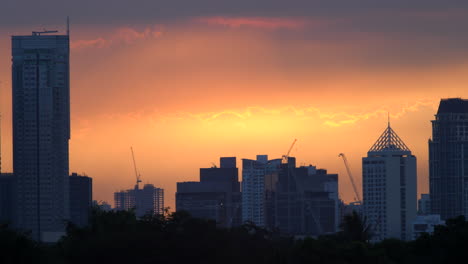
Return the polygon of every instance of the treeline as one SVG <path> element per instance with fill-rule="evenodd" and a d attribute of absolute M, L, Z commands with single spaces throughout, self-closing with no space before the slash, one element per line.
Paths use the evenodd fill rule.
<path fill-rule="evenodd" d="M 148 216 L 138 220 L 132 212 L 106 212 L 95 208 L 92 213 L 91 224 L 84 229 L 69 225 L 66 237 L 52 245 L 37 243 L 28 238 L 27 234 L 16 233 L 5 226 L 0 226 L 0 263 L 82 263 L 86 264 L 97 263 L 101 264 L 136 263 L 234 263 L 238 264 L 261 263 L 401 263 L 446 263 L 465 262 L 468 258 L 468 222 L 462 217 L 446 221 L 448 225 L 437 227 L 433 235 L 425 235 L 414 241 L 387 240 L 373 245 L 367 241 L 371 235 L 357 214 L 345 218 L 340 233 L 315 239 L 309 238 L 297 240 L 248 224 L 233 229 L 219 229 L 213 221 L 193 218 L 185 212 L 178 212 L 161 216 Z"/>

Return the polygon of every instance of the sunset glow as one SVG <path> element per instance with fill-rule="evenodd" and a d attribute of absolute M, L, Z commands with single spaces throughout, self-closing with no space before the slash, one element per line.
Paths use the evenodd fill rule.
<path fill-rule="evenodd" d="M 461 10 L 417 12 L 402 12 L 393 15 L 405 20 L 412 28 L 399 27 L 384 34 L 373 30 L 370 21 L 385 24 L 391 15 L 382 11 L 382 18 L 347 15 L 331 17 L 306 17 L 302 14 L 283 16 L 271 14 L 197 14 L 168 20 L 102 23 L 92 27 L 81 21 L 72 24 L 71 43 L 71 98 L 72 134 L 70 144 L 70 170 L 94 177 L 94 199 L 113 203 L 113 191 L 131 188 L 135 181 L 130 146 L 134 148 L 138 166 L 144 183 L 151 183 L 166 189 L 166 205 L 174 209 L 174 192 L 178 181 L 198 180 L 198 168 L 209 167 L 222 156 L 237 156 L 239 165 L 242 158 L 253 158 L 258 154 L 267 154 L 272 158 L 280 158 L 295 138 L 299 140 L 292 152 L 300 164 L 312 164 L 338 174 L 341 197 L 348 202 L 353 200 L 352 189 L 339 153 L 346 153 L 357 181 L 361 179 L 361 159 L 386 127 L 388 112 L 393 128 L 418 158 L 418 193 L 428 192 L 428 162 L 427 141 L 431 134 L 431 123 L 440 99 L 450 97 L 468 97 L 468 59 L 466 55 L 466 37 L 455 38 L 448 33 L 439 37 L 424 34 L 420 24 L 436 25 L 452 24 L 467 17 Z M 2 171 L 12 171 L 10 34 L 27 34 L 43 25 L 22 24 L 7 28 L 0 25 L 0 75 L 2 126 Z M 46 27 L 63 30 L 64 26 L 51 21 Z"/>

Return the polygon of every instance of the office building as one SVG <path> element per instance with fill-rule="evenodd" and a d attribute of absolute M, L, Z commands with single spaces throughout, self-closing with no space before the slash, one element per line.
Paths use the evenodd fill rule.
<path fill-rule="evenodd" d="M 418 201 L 418 215 L 427 215 L 431 214 L 430 205 L 431 207 L 430 200 L 430 195 L 428 194 L 421 194 L 421 197 Z"/>
<path fill-rule="evenodd" d="M 238 168 L 236 168 L 236 157 L 222 157 L 220 160 L 220 168 L 214 166 L 211 168 L 200 168 L 200 182 L 181 182 L 177 183 L 176 201 L 176 211 L 188 211 L 193 217 L 214 220 L 221 227 L 231 227 L 241 225 L 241 201 L 240 184 L 238 180 Z"/>
<path fill-rule="evenodd" d="M 69 180 L 70 221 L 75 225 L 81 227 L 87 226 L 89 223 L 90 213 L 92 206 L 92 178 L 83 175 L 79 175 L 76 173 L 71 173 Z"/>
<path fill-rule="evenodd" d="M 246 159 L 242 159 L 243 164 L 242 177 L 242 222 L 251 222 L 262 227 L 273 227 L 274 211 L 274 193 L 281 165 L 281 159 L 268 160 L 268 155 L 257 155 L 256 160 Z"/>
<path fill-rule="evenodd" d="M 14 175 L 11 173 L 0 173 L 0 224 L 12 224 L 14 219 L 15 207 L 14 199 L 15 187 L 16 186 L 15 181 Z"/>
<path fill-rule="evenodd" d="M 417 194 L 417 187 L 416 158 L 389 125 L 368 152 L 366 157 L 362 158 L 363 178 L 363 199 L 364 211 L 375 235 L 373 240 L 379 241 L 388 238 L 395 238 L 405 240 L 410 239 L 411 225 L 416 216 Z"/>
<path fill-rule="evenodd" d="M 50 34 L 56 32 L 33 32 L 32 36 L 12 36 L 12 77 L 13 119 L 13 168 L 17 183 L 17 217 L 14 225 L 21 229 L 31 231 L 34 239 L 44 241 L 56 241 L 64 234 L 66 222 L 69 218 L 68 182 L 69 168 L 70 110 L 69 36 Z"/>
<path fill-rule="evenodd" d="M 115 210 L 134 210 L 137 217 L 141 217 L 148 214 L 164 214 L 164 189 L 158 188 L 151 184 L 145 184 L 141 190 L 137 185 L 134 189 L 125 190 L 114 193 L 114 202 Z"/>
<path fill-rule="evenodd" d="M 340 221 L 339 201 L 338 194 L 338 174 L 328 174 L 326 170 L 322 169 L 318 169 L 314 166 L 308 166 L 296 167 L 296 160 L 292 157 L 288 157 L 287 163 L 282 164 L 274 194 L 274 226 L 280 230 L 280 232 L 298 236 L 317 236 L 327 234 L 331 234 L 336 232 Z"/>
<path fill-rule="evenodd" d="M 468 218 L 468 100 L 457 98 L 441 99 L 437 113 L 432 121 L 432 139 L 429 140 L 429 181 L 431 208 L 431 214 L 439 214 L 443 220 L 463 215 Z"/>

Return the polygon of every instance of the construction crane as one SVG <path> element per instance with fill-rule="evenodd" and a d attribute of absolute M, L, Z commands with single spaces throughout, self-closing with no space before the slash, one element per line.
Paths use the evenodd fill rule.
<path fill-rule="evenodd" d="M 298 139 L 294 139 L 294 140 L 289 149 L 287 153 L 288 154 L 283 155 L 282 158 L 282 163 L 287 163 L 288 161 L 289 155 L 291 151 L 297 140 Z"/>
<path fill-rule="evenodd" d="M 343 160 L 347 171 L 347 173 L 350 179 L 355 195 L 355 201 L 361 203 L 362 201 L 358 191 L 355 183 L 346 157 L 344 153 L 340 153 L 339 156 L 340 158 L 341 156 Z"/>
<path fill-rule="evenodd" d="M 135 189 L 138 190 L 139 188 L 139 183 L 143 181 L 141 181 L 141 176 L 138 171 L 137 168 L 135 160 L 134 152 L 132 146 L 131 148 L 132 157 L 133 161 L 135 174 L 136 178 L 136 182 Z"/>

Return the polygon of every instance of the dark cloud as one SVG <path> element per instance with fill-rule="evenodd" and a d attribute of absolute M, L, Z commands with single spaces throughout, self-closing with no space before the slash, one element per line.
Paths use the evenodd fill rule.
<path fill-rule="evenodd" d="M 409 1 L 405 0 L 387 1 L 363 0 L 350 1 L 346 0 L 337 1 L 333 0 L 295 0 L 291 1 L 281 0 L 238 0 L 234 1 L 206 0 L 174 0 L 170 1 L 146 0 L 82 0 L 78 1 L 70 0 L 1 0 L 0 11 L 0 25 L 36 24 L 40 23 L 51 24 L 62 22 L 66 15 L 70 15 L 76 23 L 92 24 L 125 23 L 143 23 L 151 21 L 163 21 L 198 16 L 224 15 L 229 16 L 272 16 L 335 17 L 350 16 L 379 18 L 379 13 L 424 12 L 438 12 L 455 9 L 468 9 L 468 1 L 448 0 L 444 1 L 436 0 L 415 0 Z"/>

